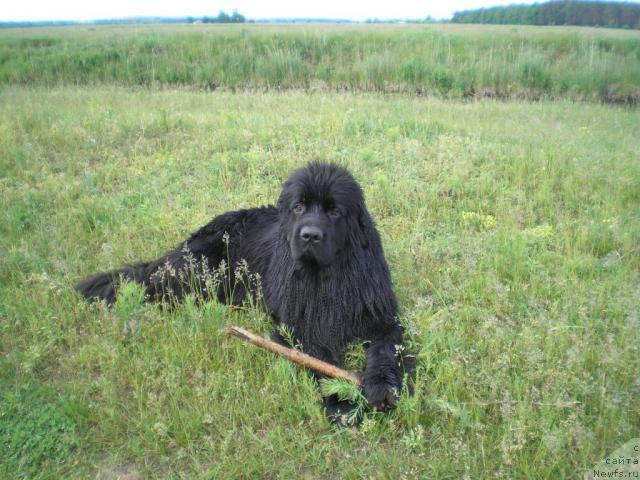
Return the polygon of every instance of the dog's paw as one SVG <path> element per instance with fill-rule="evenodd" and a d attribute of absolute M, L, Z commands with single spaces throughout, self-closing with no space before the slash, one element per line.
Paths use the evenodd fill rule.
<path fill-rule="evenodd" d="M 399 386 L 389 383 L 382 382 L 380 383 L 371 382 L 365 383 L 364 390 L 364 395 L 369 405 L 378 410 L 387 410 L 396 406 L 400 392 Z"/>
<path fill-rule="evenodd" d="M 328 418 L 331 423 L 343 427 L 357 427 L 362 420 L 362 413 L 358 408 L 356 404 L 343 400 L 339 400 L 334 396 L 322 398 Z"/>

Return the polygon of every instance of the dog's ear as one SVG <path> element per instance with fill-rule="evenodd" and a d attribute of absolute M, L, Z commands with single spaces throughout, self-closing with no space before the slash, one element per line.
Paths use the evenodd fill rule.
<path fill-rule="evenodd" d="M 291 200 L 290 198 L 291 182 L 289 179 L 283 185 L 280 195 L 276 203 L 276 207 L 281 213 L 285 213 Z"/>
<path fill-rule="evenodd" d="M 361 212 L 358 218 L 358 239 L 362 248 L 366 250 L 369 246 L 369 238 L 372 224 L 372 220 L 367 211 Z"/>

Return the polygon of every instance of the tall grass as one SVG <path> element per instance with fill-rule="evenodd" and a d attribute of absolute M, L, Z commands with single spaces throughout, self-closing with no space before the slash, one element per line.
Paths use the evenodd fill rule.
<path fill-rule="evenodd" d="M 0 92 L 0 477 L 27 478 L 576 478 L 640 431 L 639 386 L 640 198 L 640 113 L 634 109 L 566 102 L 458 102 L 400 96 L 287 92 L 276 94 L 77 87 L 27 88 L 10 86 Z M 289 170 L 318 156 L 348 166 L 361 183 L 384 243 L 410 344 L 419 356 L 415 396 L 404 396 L 392 414 L 367 413 L 360 429 L 333 429 L 324 418 L 318 389 L 306 371 L 221 335 L 221 326 L 229 321 L 266 334 L 271 328 L 265 315 L 251 308 L 237 310 L 212 302 L 198 306 L 191 300 L 172 310 L 140 304 L 140 292 L 131 287 L 112 310 L 90 307 L 71 290 L 75 280 L 96 271 L 159 255 L 220 212 L 273 202 Z"/>
<path fill-rule="evenodd" d="M 640 32 L 556 27 L 448 26 L 279 26 L 246 25 L 238 26 L 79 27 L 38 29 L 6 29 L 0 32 L 0 83 L 52 85 L 67 84 L 105 84 L 154 86 L 177 85 L 208 89 L 290 89 L 389 92 L 403 92 L 451 97 L 496 97 L 593 99 L 614 102 L 637 103 L 640 99 Z"/>

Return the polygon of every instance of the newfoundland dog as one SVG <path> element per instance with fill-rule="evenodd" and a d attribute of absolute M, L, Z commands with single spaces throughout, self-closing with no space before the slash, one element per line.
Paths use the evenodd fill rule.
<path fill-rule="evenodd" d="M 364 394 L 369 404 L 378 409 L 385 409 L 396 404 L 403 380 L 402 328 L 397 318 L 397 305 L 379 234 L 366 207 L 362 190 L 348 171 L 336 165 L 315 162 L 295 171 L 285 183 L 276 205 L 242 210 L 222 214 L 194 233 L 182 244 L 159 259 L 95 275 L 80 282 L 75 288 L 88 299 L 99 299 L 113 305 L 121 281 L 134 281 L 144 285 L 148 299 L 179 299 L 186 293 L 194 291 L 205 298 L 215 295 L 222 302 L 242 304 L 248 295 L 256 295 L 236 275 L 212 287 L 201 280 L 205 273 L 221 268 L 231 273 L 240 265 L 260 280 L 264 304 L 276 324 L 284 324 L 305 352 L 339 366 L 347 344 L 359 340 L 366 341 L 366 364 L 364 372 Z M 333 418 L 351 411 L 352 404 L 332 396 L 324 399 L 328 414 Z"/>

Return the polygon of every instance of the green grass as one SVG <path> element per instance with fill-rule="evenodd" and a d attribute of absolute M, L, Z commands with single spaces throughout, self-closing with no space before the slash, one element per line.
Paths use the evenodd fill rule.
<path fill-rule="evenodd" d="M 302 89 L 314 91 L 364 91 L 394 93 L 401 92 L 450 98 L 488 97 L 503 98 L 564 98 L 626 103 L 640 103 L 640 31 L 563 27 L 436 25 L 196 25 L 33 28 L 0 30 L 0 84 L 55 85 L 121 85 L 190 86 L 200 89 Z"/>
<path fill-rule="evenodd" d="M 582 472 L 640 431 L 639 337 L 640 251 L 640 114 L 635 110 L 569 102 L 501 103 L 486 100 L 466 103 L 413 97 L 343 94 L 190 92 L 186 90 L 60 87 L 55 89 L 6 87 L 0 92 L 0 349 L 3 365 L 0 389 L 0 472 L 11 478 L 159 477 L 242 478 L 582 478 Z M 215 215 L 228 210 L 274 202 L 289 170 L 314 158 L 333 160 L 350 168 L 361 183 L 382 236 L 410 342 L 419 354 L 416 395 L 402 398 L 395 413 L 367 415 L 360 429 L 334 429 L 323 416 L 319 390 L 308 374 L 284 360 L 222 335 L 221 326 L 231 322 L 266 334 L 271 326 L 259 311 L 233 309 L 210 302 L 199 308 L 191 301 L 172 311 L 141 303 L 136 289 L 128 287 L 123 301 L 110 311 L 86 305 L 71 289 L 75 281 L 88 274 L 163 253 Z M 363 356 L 355 350 L 349 357 L 352 364 Z"/>
<path fill-rule="evenodd" d="M 14 478 L 16 474 L 28 477 L 35 477 L 43 470 L 59 471 L 63 464 L 73 465 L 80 471 L 88 471 L 72 459 L 74 453 L 86 436 L 85 409 L 83 405 L 68 398 L 60 399 L 51 393 L 47 387 L 23 381 L 14 383 L 13 375 L 3 371 L 1 379 L 8 382 L 0 391 L 0 449 L 3 453 L 1 457 L 0 474 L 5 478 Z"/>

